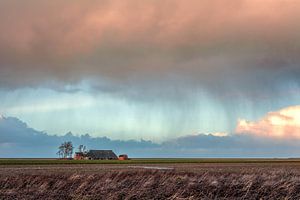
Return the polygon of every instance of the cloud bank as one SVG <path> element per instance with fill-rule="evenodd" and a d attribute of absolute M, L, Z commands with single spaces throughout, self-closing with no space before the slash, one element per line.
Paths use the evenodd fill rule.
<path fill-rule="evenodd" d="M 112 140 L 106 137 L 102 137 L 94 138 L 87 134 L 83 135 L 79 137 L 75 136 L 71 133 L 68 133 L 62 136 L 48 135 L 47 133 L 35 130 L 27 126 L 27 124 L 23 122 L 16 118 L 8 117 L 2 117 L 0 120 L 0 157 L 56 157 L 57 147 L 64 141 L 72 141 L 75 147 L 79 146 L 81 144 L 87 145 L 86 146 L 91 149 L 95 148 L 98 149 L 114 149 L 115 152 L 119 154 L 126 152 L 129 154 L 142 157 L 147 155 L 147 149 L 151 149 L 155 150 L 158 146 L 158 145 L 149 141 L 142 140 L 138 141 L 134 140 L 129 140 L 125 141 L 119 140 Z"/>
<path fill-rule="evenodd" d="M 92 137 L 87 134 L 80 136 L 75 136 L 71 133 L 61 136 L 49 135 L 43 132 L 37 131 L 29 127 L 23 122 L 16 118 L 8 117 L 2 117 L 0 120 L 0 157 L 56 157 L 57 147 L 64 141 L 72 141 L 76 148 L 80 143 L 85 145 L 90 149 L 112 149 L 118 154 L 126 153 L 133 157 L 291 157 L 300 156 L 294 152 L 299 152 L 300 139 L 279 141 L 271 137 L 261 140 L 261 135 L 243 134 L 237 134 L 231 135 L 223 134 L 203 134 L 189 135 L 168 140 L 162 143 L 156 143 L 144 140 L 112 140 L 106 137 Z"/>

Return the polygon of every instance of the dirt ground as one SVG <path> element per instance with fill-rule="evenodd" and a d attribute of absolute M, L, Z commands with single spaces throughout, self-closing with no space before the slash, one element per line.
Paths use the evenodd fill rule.
<path fill-rule="evenodd" d="M 300 163 L 294 163 L 225 163 L 181 164 L 150 164 L 128 165 L 105 164 L 75 165 L 26 165 L 0 166 L 0 199 L 300 199 Z"/>

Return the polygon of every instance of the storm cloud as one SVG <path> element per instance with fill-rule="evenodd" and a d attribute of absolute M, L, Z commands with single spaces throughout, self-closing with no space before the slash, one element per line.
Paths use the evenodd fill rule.
<path fill-rule="evenodd" d="M 293 80 L 299 86 L 299 62 L 298 53 L 300 49 L 299 37 L 300 33 L 298 24 L 300 4 L 296 0 L 262 1 L 254 0 L 231 1 L 227 2 L 221 1 L 165 1 L 151 0 L 142 2 L 135 0 L 116 1 L 112 0 L 66 1 L 40 1 L 32 0 L 24 2 L 5 0 L 0 2 L 0 83 L 1 87 L 15 87 L 45 85 L 57 81 L 74 84 L 83 80 L 108 81 L 114 84 L 125 83 L 129 86 L 142 83 L 146 85 L 150 80 L 174 82 L 178 80 L 192 85 L 196 84 L 200 87 L 207 87 L 211 90 L 216 90 L 225 84 L 225 88 L 236 84 L 240 84 L 239 93 L 243 90 L 253 90 L 257 87 L 256 82 L 265 83 L 276 90 L 279 81 Z"/>
<path fill-rule="evenodd" d="M 27 122 L 37 130 L 46 130 L 50 135 L 61 134 L 70 131 L 79 136 L 88 131 L 93 137 L 109 136 L 113 139 L 144 139 L 161 142 L 191 134 L 205 132 L 222 132 L 231 133 L 235 131 L 238 118 L 256 121 L 267 113 L 291 106 L 300 105 L 300 62 L 299 58 L 300 46 L 300 29 L 298 24 L 300 17 L 300 3 L 296 0 L 242 0 L 238 1 L 206 0 L 199 1 L 195 0 L 147 0 L 142 2 L 138 0 L 68 0 L 64 1 L 54 0 L 29 0 L 25 2 L 16 0 L 1 0 L 0 8 L 0 112 L 8 116 L 15 116 Z"/>

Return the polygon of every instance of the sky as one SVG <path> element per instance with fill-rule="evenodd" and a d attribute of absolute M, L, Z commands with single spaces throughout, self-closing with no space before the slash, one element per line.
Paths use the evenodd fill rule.
<path fill-rule="evenodd" d="M 94 138 L 107 137 L 114 141 L 147 140 L 161 145 L 170 141 L 198 135 L 221 137 L 227 136 L 231 137 L 250 136 L 258 139 L 266 137 L 273 141 L 300 140 L 299 108 L 300 102 L 300 29 L 298 24 L 300 19 L 300 2 L 296 0 L 242 0 L 238 1 L 206 0 L 148 0 L 144 1 L 134 0 L 68 0 L 64 1 L 54 0 L 0 0 L 0 114 L 6 118 L 16 117 L 38 132 L 46 133 L 50 136 L 62 136 L 71 131 L 75 138 L 87 134 Z M 217 149 L 219 144 L 211 144 Z"/>

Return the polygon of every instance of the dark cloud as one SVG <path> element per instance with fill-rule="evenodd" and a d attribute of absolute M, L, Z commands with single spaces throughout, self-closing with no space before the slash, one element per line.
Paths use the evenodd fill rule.
<path fill-rule="evenodd" d="M 71 133 L 69 133 L 63 136 L 50 136 L 43 132 L 38 131 L 28 127 L 25 123 L 16 118 L 9 117 L 0 119 L 0 148 L 1 150 L 0 157 L 56 157 L 56 154 L 58 145 L 64 141 L 72 141 L 76 147 L 82 144 L 86 145 L 90 149 L 96 148 L 105 149 L 114 149 L 118 153 L 126 153 L 137 156 L 146 156 L 147 149 L 155 149 L 159 147 L 159 145 L 151 142 L 152 141 L 139 140 L 141 141 L 130 140 L 126 141 L 118 140 L 112 140 L 106 137 L 94 138 L 87 134 L 79 137 L 75 136 Z"/>
<path fill-rule="evenodd" d="M 181 135 L 188 130 L 195 131 L 207 126 L 212 130 L 227 129 L 224 131 L 233 131 L 239 117 L 254 119 L 269 111 L 292 105 L 298 104 L 300 91 L 300 62 L 299 58 L 300 46 L 299 12 L 300 4 L 298 0 L 243 0 L 237 1 L 185 0 L 150 0 L 146 2 L 137 0 L 85 0 L 47 1 L 29 0 L 22 2 L 15 0 L 1 0 L 0 5 L 0 90 L 2 99 L 8 99 L 10 93 L 17 93 L 28 86 L 38 90 L 29 97 L 34 99 L 42 93 L 40 89 L 49 88 L 59 91 L 61 96 L 65 93 L 81 93 L 88 96 L 108 96 L 111 102 L 122 101 L 131 110 L 141 105 L 141 113 L 135 119 L 138 124 L 143 121 L 161 121 L 158 116 L 164 116 L 166 123 L 157 122 L 154 127 L 160 127 L 158 131 L 171 127 L 168 136 Z M 10 100 L 22 105 L 26 91 Z M 117 113 L 122 108 L 112 104 L 108 113 Z M 10 110 L 11 103 L 2 104 L 3 112 Z M 45 113 L 42 124 L 48 121 L 57 124 Z M 95 118 L 99 116 L 106 118 L 100 108 L 96 116 L 88 115 Z M 70 114 L 77 113 L 82 116 L 79 110 L 74 108 Z M 146 109 L 156 110 L 151 116 Z M 38 113 L 38 108 L 32 108 L 32 112 Z M 16 115 L 22 118 L 22 109 Z M 126 120 L 129 111 L 122 115 Z M 121 124 L 127 127 L 125 119 Z M 40 118 L 33 114 L 31 118 Z M 220 115 L 220 121 L 214 122 Z"/>
<path fill-rule="evenodd" d="M 245 90 L 250 91 L 251 95 L 261 89 L 260 85 L 266 86 L 267 90 L 277 90 L 277 84 L 284 82 L 295 81 L 299 85 L 300 62 L 298 54 L 300 49 L 298 21 L 300 17 L 299 12 L 300 3 L 294 0 L 288 1 L 273 1 L 243 0 L 238 2 L 208 1 L 159 1 L 155 0 L 142 3 L 136 0 L 116 1 L 112 0 L 86 1 L 40 1 L 32 0 L 24 2 L 13 0 L 5 0 L 0 3 L 0 87 L 17 87 L 46 85 L 50 82 L 59 82 L 63 84 L 75 84 L 83 80 L 108 80 L 116 84 L 126 85 L 130 88 L 155 82 L 161 82 L 162 88 L 166 85 L 178 85 L 184 89 L 187 88 L 177 83 L 184 82 L 190 87 L 201 87 L 218 92 L 231 88 L 233 94 L 237 89 L 239 93 L 246 94 Z"/>
<path fill-rule="evenodd" d="M 63 136 L 51 136 L 39 131 L 30 128 L 23 122 L 16 118 L 7 117 L 9 118 L 1 118 L 0 123 L 0 157 L 55 157 L 58 145 L 64 141 L 72 141 L 77 146 L 82 143 L 91 149 L 113 149 L 117 154 L 126 153 L 133 157 L 283 157 L 287 157 L 298 156 L 294 153 L 299 151 L 299 140 L 289 141 L 283 141 L 268 139 L 263 139 L 249 135 L 216 136 L 212 135 L 203 135 L 203 134 L 180 137 L 179 138 L 167 141 L 161 144 L 157 144 L 150 141 L 140 140 L 141 141 L 131 140 L 126 141 L 118 140 L 112 140 L 106 137 L 93 138 L 87 134 L 77 137 L 70 133 Z"/>

